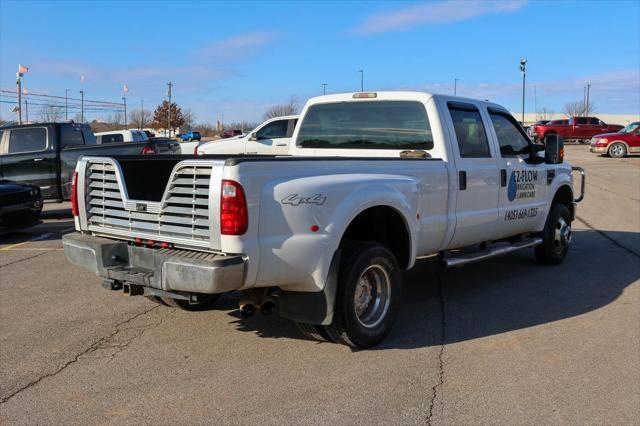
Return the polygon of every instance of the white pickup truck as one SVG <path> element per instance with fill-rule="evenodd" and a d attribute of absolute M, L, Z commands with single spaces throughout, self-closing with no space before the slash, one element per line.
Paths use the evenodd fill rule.
<path fill-rule="evenodd" d="M 267 120 L 246 135 L 225 139 L 207 142 L 199 144 L 194 153 L 197 155 L 225 154 L 226 155 L 246 154 L 253 155 L 285 155 L 289 153 L 289 145 L 299 117 L 296 115 L 285 116 L 277 117 Z"/>
<path fill-rule="evenodd" d="M 281 316 L 295 320 L 306 335 L 363 348 L 377 344 L 389 333 L 401 304 L 402 271 L 412 268 L 417 258 L 438 254 L 444 267 L 453 267 L 529 247 L 543 264 L 559 264 L 565 258 L 571 241 L 571 223 L 584 190 L 584 172 L 579 198 L 574 195 L 571 166 L 563 160 L 562 140 L 551 136 L 545 146 L 533 144 L 509 112 L 497 104 L 456 97 L 409 92 L 381 92 L 330 95 L 310 99 L 304 108 L 287 157 L 207 156 L 185 159 L 178 157 L 87 157 L 78 162 L 72 200 L 77 232 L 63 236 L 65 254 L 72 263 L 88 268 L 103 278 L 104 287 L 190 310 L 208 308 L 221 293 L 242 290 L 240 311 L 245 317 L 258 310 L 269 314 L 276 306 Z"/>

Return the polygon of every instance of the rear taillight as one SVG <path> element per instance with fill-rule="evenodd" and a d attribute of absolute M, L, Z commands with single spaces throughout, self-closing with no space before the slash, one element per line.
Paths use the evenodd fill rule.
<path fill-rule="evenodd" d="M 142 150 L 141 154 L 144 155 L 153 155 L 155 154 L 155 150 L 153 147 L 149 146 L 145 146 Z"/>
<path fill-rule="evenodd" d="M 73 216 L 79 216 L 79 214 L 77 194 L 78 172 L 76 170 L 73 175 L 71 189 L 71 207 Z"/>
<path fill-rule="evenodd" d="M 194 153 L 194 155 L 198 155 L 198 146 L 196 145 L 194 149 L 193 155 Z"/>
<path fill-rule="evenodd" d="M 242 186 L 237 182 L 229 180 L 223 180 L 221 189 L 220 212 L 220 216 L 221 234 L 226 235 L 242 235 L 247 231 L 248 225 L 248 215 L 246 199 Z"/>

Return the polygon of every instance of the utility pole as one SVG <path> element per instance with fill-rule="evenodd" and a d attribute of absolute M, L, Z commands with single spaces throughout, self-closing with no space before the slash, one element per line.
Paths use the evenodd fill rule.
<path fill-rule="evenodd" d="M 520 62 L 520 70 L 522 74 L 522 118 L 521 116 L 522 122 L 523 127 L 524 125 L 525 103 L 525 89 L 526 71 L 526 67 L 527 59 L 526 58 L 522 58 Z"/>
<path fill-rule="evenodd" d="M 361 92 L 363 92 L 364 91 L 363 86 L 364 71 L 363 70 L 359 70 L 359 72 L 361 75 Z"/>
<path fill-rule="evenodd" d="M 124 96 L 122 97 L 124 108 L 124 119 L 125 129 L 129 130 L 128 129 L 127 112 L 126 96 Z"/>
<path fill-rule="evenodd" d="M 454 96 L 457 95 L 457 81 L 459 81 L 459 79 L 458 78 L 454 78 Z"/>
<path fill-rule="evenodd" d="M 535 84 L 534 86 L 534 111 L 537 116 L 538 109 L 537 108 L 537 88 Z M 537 120 L 537 117 L 536 118 Z"/>
<path fill-rule="evenodd" d="M 168 86 L 167 95 L 169 100 L 168 111 L 168 125 L 169 137 L 171 137 L 171 108 L 172 88 L 172 83 L 168 81 L 167 86 Z"/>
<path fill-rule="evenodd" d="M 84 90 L 80 90 L 81 98 L 81 123 L 84 123 Z"/>
<path fill-rule="evenodd" d="M 583 86 L 583 102 L 582 115 L 585 115 L 586 109 L 586 86 Z"/>
<path fill-rule="evenodd" d="M 69 89 L 65 89 L 65 121 L 68 121 L 68 93 Z"/>
<path fill-rule="evenodd" d="M 144 125 L 144 102 L 145 101 L 141 100 L 141 104 L 140 119 L 140 123 L 139 127 L 141 131 Z"/>
<path fill-rule="evenodd" d="M 25 124 L 27 124 L 29 123 L 28 114 L 28 99 L 25 99 L 25 106 L 26 120 Z"/>
<path fill-rule="evenodd" d="M 16 82 L 17 90 L 17 105 L 19 121 L 18 122 L 21 126 L 22 122 L 22 107 L 21 109 L 22 101 L 21 96 L 22 92 L 21 83 L 21 79 L 23 75 L 23 74 L 19 72 L 15 75 L 17 76 Z"/>
<path fill-rule="evenodd" d="M 589 115 L 590 103 L 589 105 L 590 90 L 591 84 L 587 84 L 586 93 L 586 108 L 585 117 L 588 117 Z"/>
<path fill-rule="evenodd" d="M 323 95 L 326 95 L 326 89 L 327 83 L 322 83 L 323 89 Z"/>

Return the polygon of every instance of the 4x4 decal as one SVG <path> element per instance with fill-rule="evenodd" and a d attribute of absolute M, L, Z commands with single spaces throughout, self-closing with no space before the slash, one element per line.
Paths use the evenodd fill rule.
<path fill-rule="evenodd" d="M 324 204 L 326 200 L 326 196 L 322 194 L 316 194 L 312 196 L 308 197 L 299 196 L 298 194 L 292 194 L 280 200 L 282 204 L 286 204 L 294 206 L 298 206 L 301 204 L 315 204 L 320 206 Z"/>

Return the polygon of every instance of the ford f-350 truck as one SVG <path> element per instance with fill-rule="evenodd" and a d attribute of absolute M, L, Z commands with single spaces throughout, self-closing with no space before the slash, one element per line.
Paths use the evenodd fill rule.
<path fill-rule="evenodd" d="M 515 119 L 498 104 L 455 97 L 411 92 L 381 92 L 328 95 L 308 100 L 293 136 L 289 156 L 218 156 L 137 158 L 133 157 L 84 157 L 77 166 L 72 200 L 77 232 L 63 236 L 65 254 L 72 263 L 91 269 L 103 279 L 103 286 L 192 311 L 211 306 L 222 292 L 243 291 L 240 310 L 246 317 L 258 309 L 268 314 L 276 306 L 281 316 L 294 320 L 306 335 L 363 348 L 377 344 L 389 333 L 401 303 L 402 271 L 412 268 L 418 257 L 438 254 L 444 267 L 454 267 L 521 249 L 533 247 L 538 261 L 551 266 L 563 262 L 571 242 L 571 223 L 584 190 L 584 173 L 579 197 L 573 194 L 572 167 L 564 161 L 561 140 L 551 136 L 545 146 L 533 144 Z"/>

